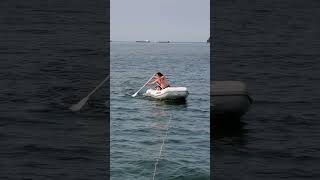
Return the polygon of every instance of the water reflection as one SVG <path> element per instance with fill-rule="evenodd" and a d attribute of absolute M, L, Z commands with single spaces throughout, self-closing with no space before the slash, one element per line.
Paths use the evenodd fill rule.
<path fill-rule="evenodd" d="M 216 139 L 228 137 L 244 137 L 247 132 L 248 131 L 244 128 L 246 124 L 247 123 L 242 122 L 241 118 L 237 120 L 232 120 L 232 123 L 220 123 L 213 125 L 213 128 L 211 132 L 213 132 L 214 139 Z M 212 120 L 210 121 L 214 123 L 215 120 Z"/>
<path fill-rule="evenodd" d="M 185 108 L 188 106 L 188 101 L 186 99 L 170 100 L 158 100 L 148 97 L 146 97 L 144 98 L 150 100 L 153 104 L 157 106 L 168 107 Z"/>

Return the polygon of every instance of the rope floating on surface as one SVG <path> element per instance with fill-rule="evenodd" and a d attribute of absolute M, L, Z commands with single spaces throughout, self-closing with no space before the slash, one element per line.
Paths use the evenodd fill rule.
<path fill-rule="evenodd" d="M 155 161 L 154 167 L 153 178 L 151 179 L 155 180 L 156 170 L 157 172 L 157 166 L 161 157 L 162 151 L 163 151 L 163 147 L 165 143 L 165 141 L 167 137 L 170 126 L 171 118 L 172 120 L 172 116 L 171 114 L 167 124 L 167 127 L 165 135 L 162 140 L 162 142 L 159 153 L 158 157 L 156 159 L 156 163 Z"/>

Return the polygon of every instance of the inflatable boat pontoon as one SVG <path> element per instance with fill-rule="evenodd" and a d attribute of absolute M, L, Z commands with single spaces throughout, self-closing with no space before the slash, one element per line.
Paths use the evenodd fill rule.
<path fill-rule="evenodd" d="M 212 90 L 211 99 L 211 106 L 213 111 L 212 115 L 215 120 L 225 119 L 229 119 L 228 123 L 231 119 L 237 119 L 239 118 L 246 113 L 249 109 L 249 108 L 253 101 L 250 97 L 248 93 L 246 85 L 243 82 L 239 81 L 211 81 L 212 85 L 211 86 Z"/>
<path fill-rule="evenodd" d="M 188 95 L 189 93 L 186 87 L 167 87 L 167 88 L 160 90 L 148 89 L 144 95 L 147 96 L 157 99 L 162 100 L 170 100 L 185 99 Z"/>

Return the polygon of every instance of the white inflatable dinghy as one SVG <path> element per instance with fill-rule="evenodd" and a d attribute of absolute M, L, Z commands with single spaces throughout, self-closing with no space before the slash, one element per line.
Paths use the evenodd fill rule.
<path fill-rule="evenodd" d="M 147 96 L 157 99 L 162 100 L 168 100 L 185 99 L 188 95 L 189 93 L 186 87 L 167 87 L 167 88 L 160 90 L 148 89 L 144 95 Z"/>

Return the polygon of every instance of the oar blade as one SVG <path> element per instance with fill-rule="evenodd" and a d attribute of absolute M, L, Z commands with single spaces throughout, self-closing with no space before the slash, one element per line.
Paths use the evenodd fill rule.
<path fill-rule="evenodd" d="M 136 97 L 137 95 L 137 93 L 136 93 L 132 95 L 132 97 Z"/>
<path fill-rule="evenodd" d="M 82 107 L 87 103 L 88 99 L 88 97 L 86 97 L 84 98 L 76 104 L 73 105 L 69 108 L 70 110 L 75 112 L 81 110 Z"/>

